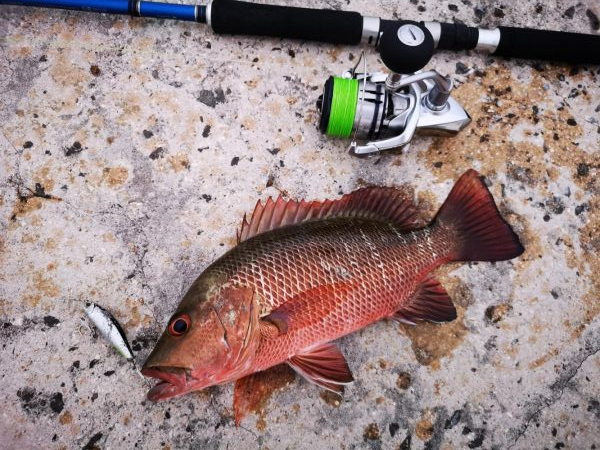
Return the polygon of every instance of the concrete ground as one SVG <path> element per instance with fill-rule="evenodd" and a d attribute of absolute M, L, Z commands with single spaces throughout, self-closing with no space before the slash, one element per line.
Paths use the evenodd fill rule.
<path fill-rule="evenodd" d="M 455 77 L 456 97 L 472 115 L 473 123 L 456 138 L 417 137 L 409 149 L 360 161 L 346 154 L 344 141 L 330 139 L 318 133 L 315 102 L 328 75 L 341 73 L 356 62 L 361 48 L 267 39 L 216 36 L 205 26 L 166 20 L 135 19 L 78 12 L 0 6 L 0 278 L 0 444 L 1 448 L 304 449 L 600 448 L 600 238 L 598 234 L 600 212 L 600 68 L 573 67 L 528 61 L 508 61 L 474 53 L 438 53 L 428 66 Z M 235 230 L 257 200 L 282 193 L 291 198 L 330 199 L 366 184 L 410 186 L 426 219 L 433 215 L 460 174 L 474 167 L 487 177 L 502 212 L 527 246 L 523 256 L 510 262 L 452 265 L 438 274 L 458 306 L 459 318 L 451 324 L 409 327 L 383 321 L 346 338 L 340 343 L 356 379 L 340 401 L 284 371 L 267 386 L 271 393 L 237 429 L 232 420 L 232 385 L 227 385 L 159 404 L 144 400 L 149 385 L 95 331 L 83 314 L 83 302 L 93 301 L 112 311 L 127 332 L 139 364 L 143 362 L 183 293 L 203 268 L 235 244 Z M 597 33 L 600 9 L 596 0 L 506 1 L 476 0 L 310 1 L 294 4 L 359 11 L 365 15 L 460 22 L 484 26 L 509 25 Z M 381 68 L 375 51 L 366 49 L 371 69 Z"/>

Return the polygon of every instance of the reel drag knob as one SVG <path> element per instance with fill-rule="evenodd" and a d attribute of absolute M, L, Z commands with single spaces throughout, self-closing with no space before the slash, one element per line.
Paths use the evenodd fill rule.
<path fill-rule="evenodd" d="M 422 69 L 429 61 L 433 55 L 434 51 L 434 41 L 431 33 L 423 24 L 411 21 L 401 21 L 386 27 L 379 41 L 379 51 L 382 60 L 387 67 L 394 72 L 402 74 L 407 74 L 415 72 Z"/>

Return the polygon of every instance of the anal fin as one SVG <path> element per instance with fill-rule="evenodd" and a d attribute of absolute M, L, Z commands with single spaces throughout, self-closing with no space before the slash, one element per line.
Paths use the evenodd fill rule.
<path fill-rule="evenodd" d="M 345 358 L 337 347 L 333 344 L 327 343 L 302 353 L 292 356 L 287 362 L 293 369 L 309 381 L 322 387 L 337 393 L 342 393 L 344 385 L 351 383 L 354 379 Z"/>
<path fill-rule="evenodd" d="M 402 308 L 395 312 L 390 318 L 396 321 L 412 324 L 414 325 L 416 321 L 428 320 L 434 322 L 446 322 L 454 320 L 457 316 L 455 308 L 445 289 L 441 285 L 438 280 L 429 275 L 421 283 L 413 295 Z"/>

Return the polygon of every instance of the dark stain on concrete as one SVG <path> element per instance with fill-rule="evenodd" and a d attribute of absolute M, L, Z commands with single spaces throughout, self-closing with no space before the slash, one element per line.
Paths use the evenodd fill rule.
<path fill-rule="evenodd" d="M 64 153 L 67 157 L 81 153 L 84 149 L 84 148 L 79 141 L 75 141 L 71 146 L 64 148 Z"/>
<path fill-rule="evenodd" d="M 217 104 L 224 103 L 226 99 L 225 97 L 225 93 L 222 88 L 218 88 L 214 90 L 201 90 L 196 98 L 196 100 L 210 107 L 215 108 Z"/>
<path fill-rule="evenodd" d="M 44 393 L 43 391 L 38 392 L 31 387 L 25 387 L 18 390 L 16 394 L 20 401 L 22 409 L 30 416 L 36 416 L 58 414 L 64 409 L 64 400 L 61 392 L 57 392 L 53 394 Z"/>
<path fill-rule="evenodd" d="M 166 153 L 166 149 L 162 147 L 159 147 L 150 153 L 149 158 L 153 160 L 160 159 L 158 158 L 163 158 L 165 153 Z"/>
<path fill-rule="evenodd" d="M 59 324 L 60 322 L 60 320 L 53 316 L 49 315 L 48 315 L 43 318 L 44 324 L 50 328 L 51 328 Z"/>
<path fill-rule="evenodd" d="M 100 440 L 103 436 L 103 432 L 97 432 L 91 437 L 85 446 L 83 446 L 82 450 L 95 450 L 100 448 L 100 447 L 96 445 Z"/>

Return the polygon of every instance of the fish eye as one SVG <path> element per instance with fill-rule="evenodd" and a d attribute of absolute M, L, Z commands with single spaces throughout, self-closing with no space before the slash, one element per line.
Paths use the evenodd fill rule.
<path fill-rule="evenodd" d="M 174 336 L 180 336 L 184 334 L 190 328 L 191 320 L 187 314 L 183 314 L 172 319 L 169 325 L 168 329 L 170 334 Z"/>

